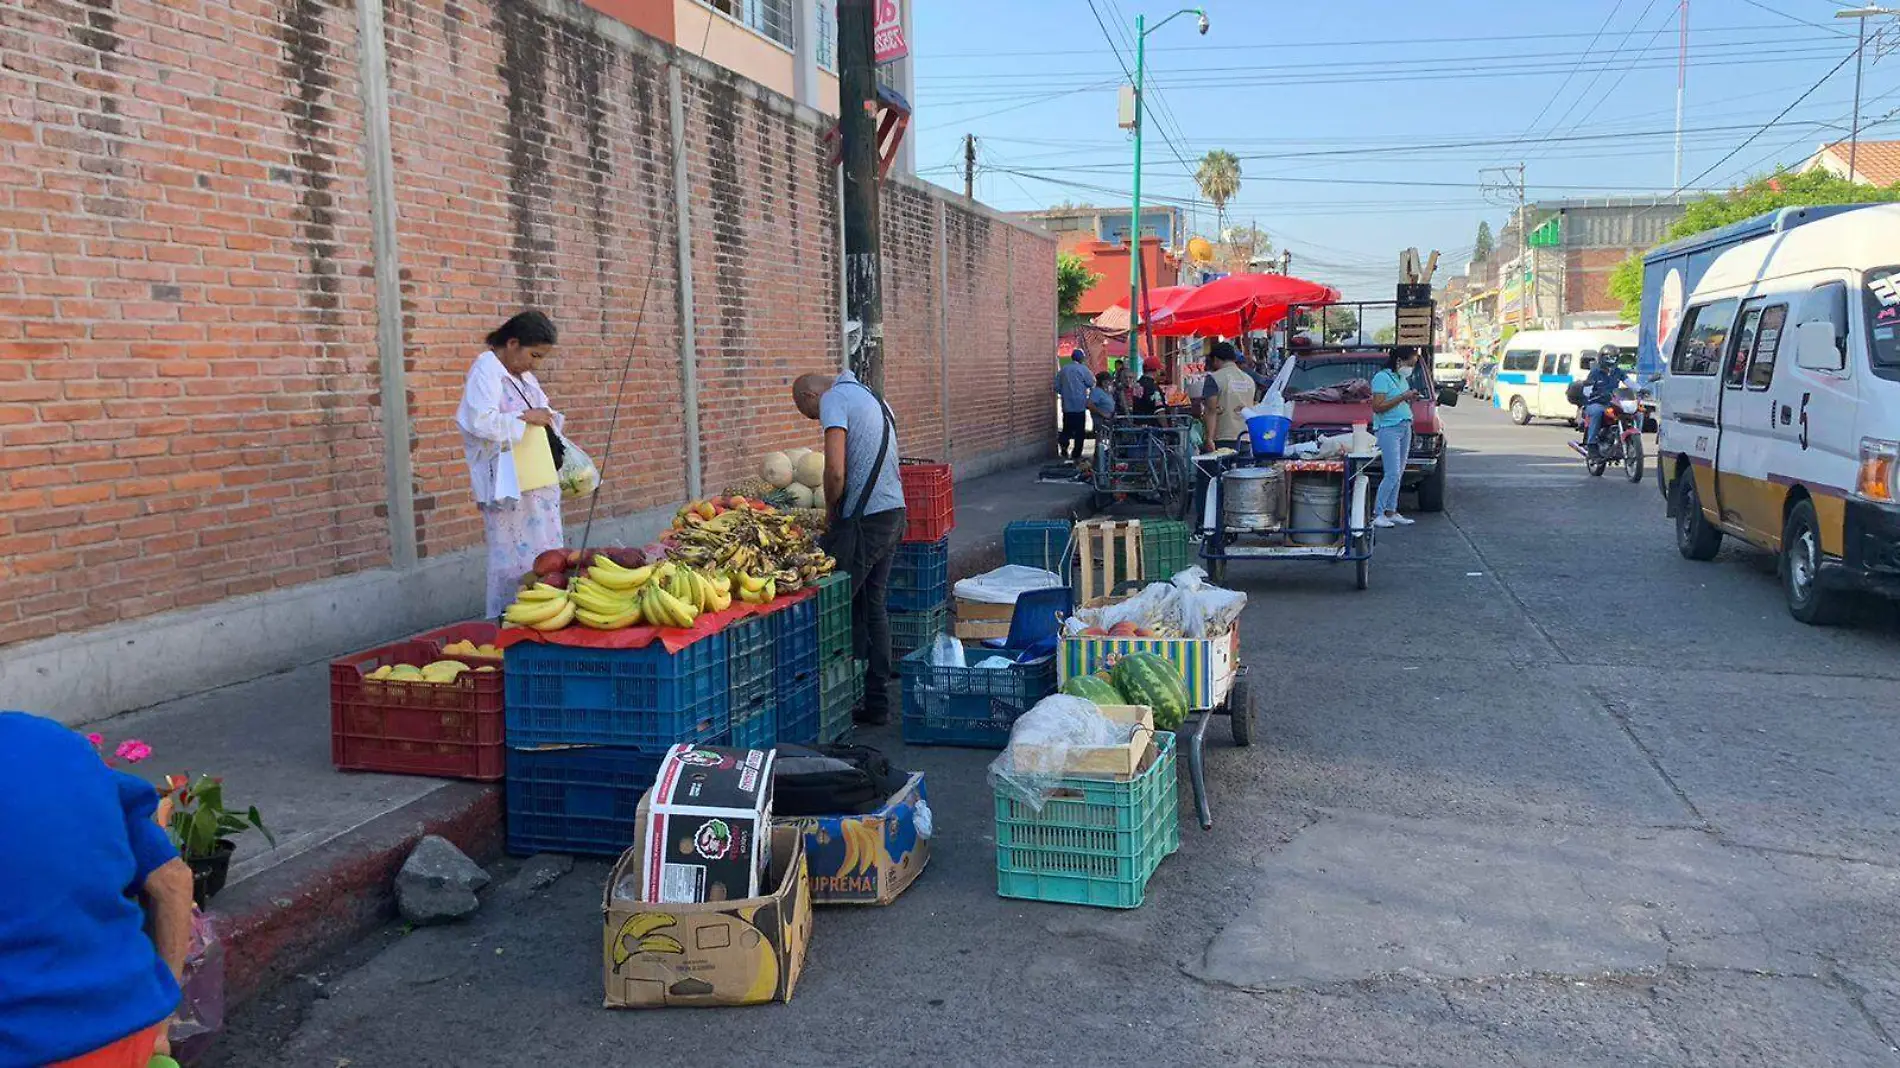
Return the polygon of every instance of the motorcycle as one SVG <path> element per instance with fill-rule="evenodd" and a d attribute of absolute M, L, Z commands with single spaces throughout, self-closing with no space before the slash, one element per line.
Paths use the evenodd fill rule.
<path fill-rule="evenodd" d="M 1605 406 L 1595 448 L 1591 449 L 1581 441 L 1570 442 L 1570 447 L 1583 457 L 1590 476 L 1600 478 L 1611 464 L 1621 465 L 1629 482 L 1640 483 L 1643 477 L 1644 459 L 1642 436 L 1649 418 L 1645 403 L 1632 388 L 1625 387 L 1617 390 L 1610 403 Z M 1587 421 L 1580 412 L 1578 426 L 1587 427 Z M 1578 395 L 1576 399 L 1581 409 L 1582 396 Z"/>

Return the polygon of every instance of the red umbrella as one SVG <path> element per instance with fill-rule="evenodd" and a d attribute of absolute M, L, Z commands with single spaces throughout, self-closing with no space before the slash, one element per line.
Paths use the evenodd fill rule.
<path fill-rule="evenodd" d="M 1291 304 L 1327 304 L 1340 300 L 1340 291 L 1330 286 L 1286 275 L 1268 274 L 1233 274 L 1196 288 L 1189 296 L 1173 306 L 1171 315 L 1164 321 L 1157 318 L 1153 332 L 1162 336 L 1211 335 L 1235 336 L 1282 319 Z"/>
<path fill-rule="evenodd" d="M 1149 288 L 1144 296 L 1143 305 L 1154 322 L 1158 324 L 1173 314 L 1174 307 L 1196 291 L 1195 287 L 1173 286 Z M 1106 329 L 1122 331 L 1129 327 L 1128 298 L 1122 297 L 1092 321 L 1095 325 Z"/>

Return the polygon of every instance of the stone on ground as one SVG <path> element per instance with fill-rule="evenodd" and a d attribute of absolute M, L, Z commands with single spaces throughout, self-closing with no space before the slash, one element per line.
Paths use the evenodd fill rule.
<path fill-rule="evenodd" d="M 490 882 L 488 874 L 446 839 L 432 835 L 423 838 L 405 861 L 396 879 L 396 891 L 400 915 L 411 924 L 424 925 L 450 922 L 467 916 L 479 908 L 476 893 Z"/>

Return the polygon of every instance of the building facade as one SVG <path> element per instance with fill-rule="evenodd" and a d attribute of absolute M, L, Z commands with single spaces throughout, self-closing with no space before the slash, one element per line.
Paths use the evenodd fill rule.
<path fill-rule="evenodd" d="M 1663 241 L 1670 227 L 1683 215 L 1687 201 L 1680 197 L 1608 197 L 1541 201 L 1514 212 L 1501 231 L 1497 248 L 1496 317 L 1499 328 L 1584 328 L 1622 325 L 1621 302 L 1609 295 L 1609 277 L 1622 261 Z"/>
<path fill-rule="evenodd" d="M 1094 242 L 1126 245 L 1132 212 L 1129 206 L 1111 207 L 1082 206 L 1013 213 L 1015 217 L 1039 226 L 1056 237 L 1059 249 L 1064 252 L 1075 251 L 1084 244 Z M 1184 214 L 1179 207 L 1156 205 L 1141 208 L 1143 241 L 1153 238 L 1164 249 L 1178 251 L 1187 241 Z"/>

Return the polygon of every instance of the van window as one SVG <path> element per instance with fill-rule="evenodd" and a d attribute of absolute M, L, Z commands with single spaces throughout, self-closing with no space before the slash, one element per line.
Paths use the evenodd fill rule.
<path fill-rule="evenodd" d="M 1558 361 L 1557 369 L 1555 373 L 1560 376 L 1567 376 L 1571 374 L 1571 369 L 1572 357 L 1569 355 L 1562 355 Z"/>
<path fill-rule="evenodd" d="M 1864 314 L 1869 325 L 1870 355 L 1873 372 L 1884 378 L 1900 380 L 1900 266 L 1890 266 L 1867 271 L 1863 291 Z"/>
<path fill-rule="evenodd" d="M 1560 358 L 1558 354 L 1554 353 L 1544 353 L 1543 360 L 1542 374 L 1547 375 L 1555 375 L 1557 372 L 1557 366 Z"/>
<path fill-rule="evenodd" d="M 1743 311 L 1741 322 L 1731 346 L 1724 375 L 1725 387 L 1733 389 L 1741 387 L 1748 367 L 1762 310 L 1758 302 L 1752 304 Z"/>
<path fill-rule="evenodd" d="M 1737 298 L 1726 298 L 1715 302 L 1690 308 L 1686 314 L 1684 324 L 1678 332 L 1677 346 L 1671 366 L 1672 373 L 1683 375 L 1714 375 L 1719 366 L 1739 302 Z"/>
<path fill-rule="evenodd" d="M 1747 376 L 1747 388 L 1756 391 L 1766 390 L 1772 382 L 1779 344 L 1782 336 L 1788 309 L 1786 304 L 1776 304 L 1762 311 L 1756 334 L 1753 353 Z"/>
<path fill-rule="evenodd" d="M 1535 349 L 1507 351 L 1503 358 L 1501 370 L 1508 371 L 1527 372 L 1536 370 L 1541 353 Z"/>
<path fill-rule="evenodd" d="M 1597 358 L 1595 354 L 1586 353 L 1579 357 L 1578 365 L 1579 373 L 1588 373 L 1594 366 Z"/>

